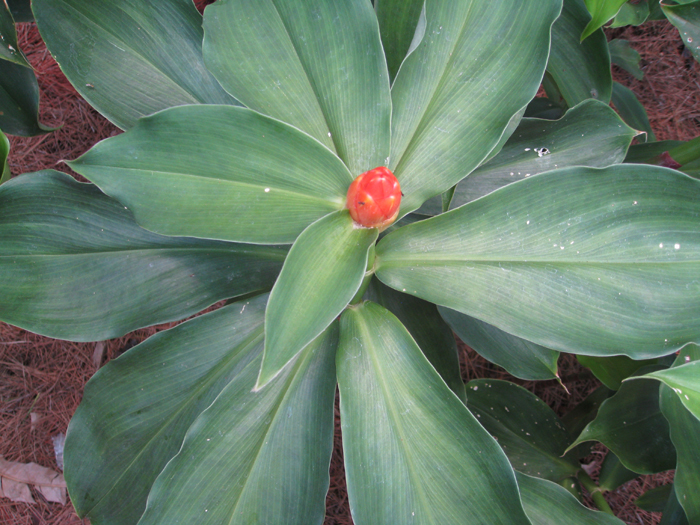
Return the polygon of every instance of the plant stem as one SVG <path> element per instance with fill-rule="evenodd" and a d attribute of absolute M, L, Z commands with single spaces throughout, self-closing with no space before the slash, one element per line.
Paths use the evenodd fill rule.
<path fill-rule="evenodd" d="M 613 515 L 615 515 L 605 499 L 600 489 L 589 475 L 585 471 L 581 470 L 578 474 L 578 479 L 583 486 L 590 494 L 596 507 L 601 511 Z"/>

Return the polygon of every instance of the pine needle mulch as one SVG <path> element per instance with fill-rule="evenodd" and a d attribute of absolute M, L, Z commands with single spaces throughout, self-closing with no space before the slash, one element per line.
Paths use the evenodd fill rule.
<path fill-rule="evenodd" d="M 35 463 L 58 470 L 52 438 L 66 431 L 67 425 L 81 398 L 84 385 L 100 366 L 164 327 L 144 329 L 101 344 L 81 344 L 48 339 L 0 322 L 0 454 L 8 460 Z M 20 24 L 20 45 L 37 73 L 41 94 L 41 122 L 49 126 L 61 126 L 56 132 L 33 138 L 11 137 L 10 167 L 14 174 L 50 168 L 71 172 L 61 161 L 75 159 L 98 141 L 121 132 L 87 104 L 72 87 L 46 49 L 33 24 Z M 670 139 L 688 140 L 700 135 L 700 66 L 686 54 L 676 30 L 666 22 L 655 22 L 642 27 L 608 31 L 609 37 L 627 38 L 641 54 L 645 77 L 640 82 L 614 66 L 614 78 L 632 89 L 646 108 L 653 128 L 659 140 Z M 560 415 L 567 413 L 598 385 L 597 381 L 570 356 L 563 356 L 560 362 L 560 376 L 569 393 L 556 381 L 538 382 L 515 381 L 536 393 Z M 0 523 L 11 525 L 76 525 L 89 522 L 77 517 L 71 506 L 47 502 L 37 493 L 33 493 L 36 504 L 13 503 L 0 498 Z M 659 523 L 659 515 L 642 511 L 633 505 L 633 501 L 649 488 L 671 482 L 673 472 L 642 476 L 605 495 L 616 515 L 628 524 L 650 525 Z M 336 408 L 336 435 L 325 525 L 351 525 L 344 475 L 338 413 Z M 461 352 L 464 381 L 483 377 L 515 380 L 462 344 Z M 606 452 L 604 447 L 596 447 L 588 459 L 594 478 Z M 202 0 L 197 3 L 201 8 L 208 0 Z"/>

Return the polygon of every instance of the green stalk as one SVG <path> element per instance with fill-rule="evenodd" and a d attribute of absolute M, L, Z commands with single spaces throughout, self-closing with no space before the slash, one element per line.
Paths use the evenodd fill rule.
<path fill-rule="evenodd" d="M 613 515 L 615 515 L 605 499 L 600 489 L 589 475 L 585 471 L 581 470 L 578 474 L 578 478 L 583 487 L 588 491 L 592 498 L 595 505 L 601 511 Z"/>

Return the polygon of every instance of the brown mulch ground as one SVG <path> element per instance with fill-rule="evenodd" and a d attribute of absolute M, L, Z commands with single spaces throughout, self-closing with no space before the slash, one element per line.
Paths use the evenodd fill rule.
<path fill-rule="evenodd" d="M 68 422 L 80 400 L 85 383 L 98 368 L 92 359 L 96 344 L 79 344 L 47 339 L 17 328 L 0 323 L 0 454 L 10 461 L 33 462 L 56 469 L 52 437 L 65 432 Z M 654 22 L 643 27 L 610 31 L 608 36 L 627 38 L 642 55 L 645 78 L 639 82 L 615 67 L 615 78 L 635 91 L 646 108 L 658 139 L 691 139 L 700 134 L 700 66 L 685 53 L 677 31 L 665 22 Z M 12 149 L 10 166 L 14 174 L 50 168 L 68 171 L 59 161 L 76 158 L 99 140 L 118 133 L 118 129 L 99 115 L 75 92 L 45 48 L 32 25 L 21 25 L 21 46 L 37 72 L 42 96 L 41 121 L 48 126 L 62 126 L 56 132 L 33 138 L 11 137 Z M 560 360 L 560 374 L 569 393 L 554 381 L 521 383 L 533 390 L 560 414 L 566 413 L 595 388 L 597 382 L 568 355 Z M 11 525 L 71 525 L 83 523 L 74 513 L 71 506 L 49 503 L 35 493 L 36 505 L 20 504 L 0 498 L 0 523 Z M 652 476 L 642 476 L 606 496 L 618 516 L 629 524 L 657 524 L 660 516 L 638 510 L 631 502 L 649 488 L 671 481 L 672 472 Z M 339 432 L 337 433 L 335 451 L 331 467 L 331 485 L 328 497 L 326 525 L 350 525 Z M 465 380 L 481 377 L 510 378 L 507 374 L 466 348 L 462 348 L 462 361 Z M 119 355 L 158 330 L 152 327 L 107 342 L 101 364 Z M 606 453 L 601 447 L 588 459 L 598 466 Z"/>

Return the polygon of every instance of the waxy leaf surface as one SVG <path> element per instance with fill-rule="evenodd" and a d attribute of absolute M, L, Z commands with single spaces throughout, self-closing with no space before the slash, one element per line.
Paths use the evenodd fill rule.
<path fill-rule="evenodd" d="M 358 525 L 387 525 L 397 523 L 431 524 L 440 523 L 481 524 L 486 523 L 529 524 L 522 508 L 513 472 L 501 449 L 442 380 L 396 317 L 375 303 L 366 302 L 347 309 L 342 316 L 337 362 L 344 458 L 350 504 L 354 523 Z"/>
<path fill-rule="evenodd" d="M 700 419 L 700 361 L 696 360 L 681 365 L 651 373 L 643 376 L 660 380 L 674 391 L 682 403 L 696 418 Z"/>
<path fill-rule="evenodd" d="M 628 0 L 585 0 L 586 6 L 592 18 L 585 28 L 580 37 L 582 41 L 599 29 L 610 20 L 616 16 L 621 7 Z"/>
<path fill-rule="evenodd" d="M 2 37 L 0 40 L 0 61 L 8 61 L 31 68 L 19 48 L 17 40 L 17 35 L 12 14 L 3 2 L 0 6 L 0 34 Z"/>
<path fill-rule="evenodd" d="M 312 224 L 301 234 L 292 247 L 270 296 L 266 314 L 265 335 L 265 351 L 257 387 L 262 387 L 279 372 L 303 348 L 314 339 L 340 314 L 360 288 L 366 270 L 369 248 L 377 240 L 378 230 L 356 227 L 346 209 L 329 215 Z"/>
<path fill-rule="evenodd" d="M 291 365 L 261 391 L 253 391 L 260 364 L 259 358 L 249 361 L 191 426 L 177 456 L 172 459 L 153 485 L 140 525 L 157 525 L 177 523 L 212 525 L 286 524 L 295 525 L 322 525 L 325 513 L 325 499 L 329 484 L 329 467 L 333 444 L 333 403 L 336 386 L 334 361 L 338 339 L 337 322 L 315 340 Z"/>
<path fill-rule="evenodd" d="M 39 90 L 34 71 L 30 68 L 5 60 L 0 59 L 0 129 L 11 135 L 30 136 L 45 133 L 52 130 L 38 123 L 39 95 Z"/>
<path fill-rule="evenodd" d="M 381 240 L 377 247 L 376 276 L 389 286 L 480 319 L 504 331 L 552 349 L 588 355 L 628 355 L 636 360 L 667 354 L 700 337 L 697 320 L 700 315 L 700 223 L 700 182 L 674 171 L 651 166 L 621 165 L 600 170 L 580 168 L 550 171 L 510 185 L 448 213 L 398 229 Z"/>
<path fill-rule="evenodd" d="M 80 158 L 70 163 L 71 167 L 132 210 L 138 223 L 149 230 L 168 235 L 181 235 L 266 244 L 290 243 L 312 222 L 344 206 L 346 190 L 354 178 L 339 159 L 311 137 L 290 126 L 247 109 L 230 106 L 199 106 L 176 107 L 143 119 L 130 131 L 102 142 Z"/>
<path fill-rule="evenodd" d="M 700 1 L 691 1 L 683 0 L 678 3 L 683 5 L 672 5 L 661 3 L 661 9 L 669 21 L 678 29 L 683 43 L 697 61 L 700 61 Z"/>
<path fill-rule="evenodd" d="M 655 135 L 651 127 L 646 111 L 632 90 L 614 81 L 612 93 L 612 101 L 622 117 L 627 123 L 635 129 L 645 133 L 639 139 L 646 142 L 652 142 L 656 140 Z"/>
<path fill-rule="evenodd" d="M 3 321 L 52 337 L 82 341 L 91 341 L 117 337 L 137 328 L 185 318 L 222 299 L 272 287 L 286 255 L 286 249 L 162 236 L 144 230 L 135 223 L 130 212 L 89 184 L 80 184 L 64 173 L 46 171 L 17 177 L 0 186 L 0 230 L 4 233 L 0 247 L 0 317 Z"/>
<path fill-rule="evenodd" d="M 425 20 L 421 15 L 426 0 L 375 0 L 374 5 L 380 28 L 380 32 L 389 72 L 390 79 L 393 81 L 400 66 L 408 53 L 424 36 Z"/>
<path fill-rule="evenodd" d="M 41 35 L 66 76 L 77 90 L 90 104 L 111 121 L 124 130 L 132 127 L 138 118 L 169 107 L 188 104 L 236 104 L 206 69 L 202 57 L 202 18 L 191 0 L 154 0 L 146 2 L 127 0 L 34 0 L 32 6 Z"/>
<path fill-rule="evenodd" d="M 388 74 L 376 18 L 371 5 L 366 0 L 324 1 L 264 0 L 253 2 L 246 0 L 225 0 L 207 8 L 205 14 L 205 57 L 207 65 L 224 87 L 246 106 L 288 123 L 308 133 L 336 153 L 346 164 L 354 176 L 386 163 L 389 155 L 389 139 L 391 108 Z"/>
<path fill-rule="evenodd" d="M 393 102 L 390 168 L 398 178 L 404 193 L 400 215 L 404 215 L 418 208 L 424 201 L 449 189 L 481 163 L 499 142 L 512 117 L 528 103 L 538 89 L 547 59 L 551 26 L 561 10 L 561 0 L 510 0 L 496 3 L 480 0 L 457 2 L 450 0 L 438 0 L 425 3 L 426 17 L 425 34 L 420 44 L 404 61 L 392 87 Z"/>
<path fill-rule="evenodd" d="M 8 162 L 8 158 L 10 150 L 10 145 L 9 140 L 5 134 L 0 130 L 0 185 L 10 179 L 11 174 Z"/>

